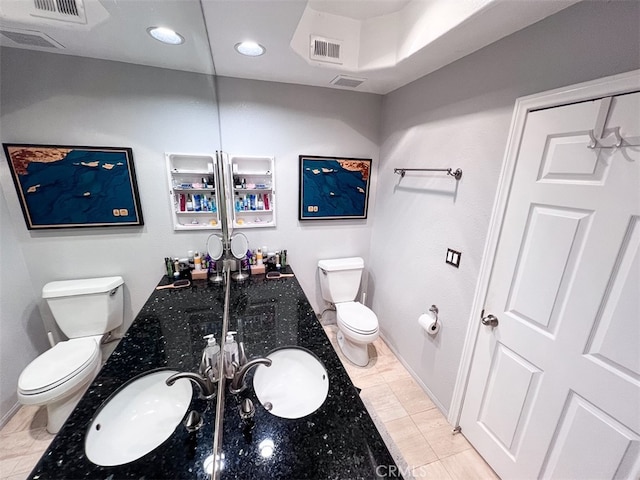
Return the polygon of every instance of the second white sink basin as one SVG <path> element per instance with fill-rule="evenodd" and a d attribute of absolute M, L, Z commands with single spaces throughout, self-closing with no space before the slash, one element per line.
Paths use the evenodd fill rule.
<path fill-rule="evenodd" d="M 96 465 L 105 466 L 121 465 L 135 460 L 150 452 L 169 438 L 183 418 L 190 404 L 192 396 L 192 387 L 188 379 L 179 379 L 171 387 L 165 384 L 166 379 L 177 372 L 169 370 L 162 370 L 149 373 L 134 380 L 119 391 L 103 405 L 92 421 L 85 440 L 85 452 L 88 459 Z"/>
<path fill-rule="evenodd" d="M 275 416 L 292 419 L 304 417 L 316 411 L 324 402 L 327 396 L 329 384 L 327 372 L 320 360 L 310 352 L 304 349 L 296 347 L 278 349 L 266 356 L 272 360 L 272 365 L 268 367 L 261 365 L 257 367 L 253 380 L 253 386 L 260 403 Z"/>

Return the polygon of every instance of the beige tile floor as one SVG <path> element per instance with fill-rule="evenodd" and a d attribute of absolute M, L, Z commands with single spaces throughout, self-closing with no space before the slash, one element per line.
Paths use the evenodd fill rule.
<path fill-rule="evenodd" d="M 48 433 L 45 428 L 46 424 L 46 411 L 45 407 L 29 406 L 22 406 L 6 425 L 0 431 L 0 480 L 22 480 L 26 478 L 49 445 L 54 436 Z"/>
<path fill-rule="evenodd" d="M 344 358 L 336 343 L 336 325 L 324 325 L 325 330 L 352 380 L 357 387 L 362 389 L 361 395 L 374 410 L 410 467 L 414 476 L 419 479 L 450 480 L 499 479 L 468 442 L 462 434 L 452 435 L 452 427 L 387 346 L 382 339 L 378 339 L 370 348 L 371 361 L 367 367 L 357 367 Z M 0 432 L 0 480 L 22 480 L 26 478 L 54 437 L 46 431 L 46 412 L 44 408 L 24 405 Z"/>
<path fill-rule="evenodd" d="M 482 480 L 499 478 L 465 438 L 462 434 L 452 435 L 452 427 L 442 414 L 408 372 L 381 338 L 370 346 L 370 363 L 365 367 L 358 367 L 348 361 L 338 347 L 336 337 L 337 325 L 324 325 L 325 330 L 354 385 L 362 390 L 361 395 L 374 410 L 410 467 L 415 478 L 439 480 Z"/>

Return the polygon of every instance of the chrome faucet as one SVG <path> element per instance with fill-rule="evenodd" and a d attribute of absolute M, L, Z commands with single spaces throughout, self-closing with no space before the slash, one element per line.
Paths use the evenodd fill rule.
<path fill-rule="evenodd" d="M 167 379 L 165 383 L 169 386 L 172 386 L 178 379 L 185 378 L 191 381 L 199 389 L 200 397 L 211 401 L 215 396 L 215 384 L 207 375 L 203 375 L 199 373 L 187 372 L 178 372 Z"/>
<path fill-rule="evenodd" d="M 230 392 L 235 394 L 243 391 L 246 387 L 244 380 L 246 375 L 250 369 L 259 365 L 271 366 L 272 360 L 268 358 L 260 357 L 252 359 L 240 366 L 235 361 L 232 365 L 234 371 L 234 375 L 230 387 Z"/>
<path fill-rule="evenodd" d="M 198 373 L 188 372 L 179 372 L 169 377 L 166 381 L 166 385 L 171 386 L 180 378 L 185 378 L 191 381 L 198 388 L 201 398 L 208 400 L 212 399 L 215 395 L 215 385 L 219 378 L 218 373 L 220 357 L 220 351 L 215 342 L 212 335 L 208 335 L 204 337 L 208 341 L 208 345 L 203 351 Z M 213 348 L 213 353 L 208 350 Z"/>

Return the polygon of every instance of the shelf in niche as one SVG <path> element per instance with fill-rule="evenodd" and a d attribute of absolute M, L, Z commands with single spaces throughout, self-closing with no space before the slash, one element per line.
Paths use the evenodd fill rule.
<path fill-rule="evenodd" d="M 217 217 L 217 212 L 207 211 L 176 211 L 175 213 L 179 215 L 208 215 L 213 217 Z"/>
<path fill-rule="evenodd" d="M 216 188 L 173 188 L 174 192 L 182 193 L 203 192 L 209 192 L 214 193 Z"/>
<path fill-rule="evenodd" d="M 189 230 L 200 229 L 204 230 L 209 229 L 209 230 L 214 229 L 219 229 L 221 228 L 219 224 L 214 225 L 208 224 L 177 224 L 174 226 L 174 230 L 178 231 L 179 230 Z"/>
<path fill-rule="evenodd" d="M 217 188 L 216 167 L 217 158 L 211 154 L 183 153 L 175 153 L 165 152 L 167 177 L 169 189 L 169 199 L 174 230 L 221 230 L 219 212 L 206 210 L 196 211 L 180 211 L 180 196 L 200 196 L 208 198 L 213 197 L 216 205 L 220 205 Z M 182 188 L 182 185 L 199 185 L 202 187 L 190 188 Z M 211 225 L 210 221 L 214 221 L 216 225 Z M 202 188 L 205 184 L 208 188 Z M 205 182 L 201 181 L 204 177 Z"/>
<path fill-rule="evenodd" d="M 233 227 L 238 229 L 249 228 L 276 227 L 276 182 L 274 157 L 266 156 L 249 156 L 231 155 L 229 159 L 232 175 L 232 191 L 241 197 L 246 196 L 256 197 L 256 204 L 260 196 L 267 198 L 269 209 L 257 210 L 234 210 L 235 202 L 231 209 Z M 266 188 L 255 188 L 259 185 Z M 235 201 L 237 197 L 233 198 L 229 201 Z M 244 182 L 244 188 L 239 184 Z M 252 188 L 247 188 L 250 184 Z"/>
<path fill-rule="evenodd" d="M 236 222 L 234 222 L 234 228 L 254 228 L 267 227 L 271 227 L 275 226 L 275 223 L 270 221 L 268 222 L 264 221 L 266 222 L 247 222 L 240 224 Z"/>
<path fill-rule="evenodd" d="M 264 209 L 266 210 L 243 210 L 237 211 L 234 213 L 239 214 L 258 214 L 271 213 L 274 211 L 270 209 L 268 210 Z"/>
<path fill-rule="evenodd" d="M 173 175 L 213 175 L 213 171 L 195 170 L 172 170 L 170 173 Z"/>
<path fill-rule="evenodd" d="M 268 177 L 272 176 L 272 172 L 266 172 L 262 173 L 254 172 L 234 172 L 233 175 L 237 177 L 249 176 L 252 177 Z"/>

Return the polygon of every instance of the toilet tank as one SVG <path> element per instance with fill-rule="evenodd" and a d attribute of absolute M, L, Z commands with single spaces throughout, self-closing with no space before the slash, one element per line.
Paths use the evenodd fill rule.
<path fill-rule="evenodd" d="M 355 300 L 359 289 L 364 263 L 363 259 L 359 257 L 322 260 L 318 261 L 318 267 L 320 271 L 320 284 L 323 298 L 327 301 L 335 304 Z"/>
<path fill-rule="evenodd" d="M 76 338 L 103 334 L 116 328 L 123 323 L 123 278 L 119 276 L 107 277 L 49 282 L 43 288 L 42 295 L 49 305 L 57 324 L 68 338 Z"/>

